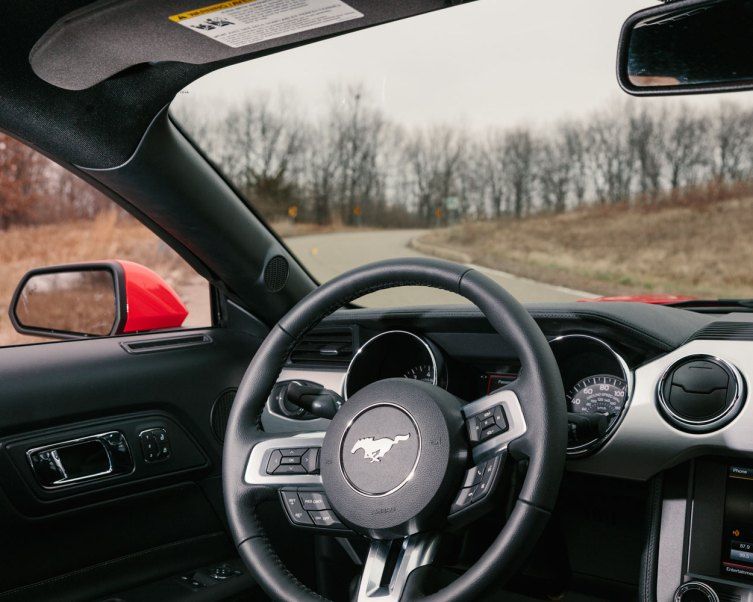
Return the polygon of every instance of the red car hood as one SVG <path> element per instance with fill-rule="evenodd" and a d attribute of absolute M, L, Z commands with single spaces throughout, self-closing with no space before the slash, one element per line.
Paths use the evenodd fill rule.
<path fill-rule="evenodd" d="M 696 300 L 696 298 L 691 296 L 674 295 L 666 294 L 651 294 L 647 295 L 621 296 L 606 296 L 587 299 L 580 299 L 579 302 L 629 302 L 653 304 L 664 305 L 669 305 L 683 302 Z"/>

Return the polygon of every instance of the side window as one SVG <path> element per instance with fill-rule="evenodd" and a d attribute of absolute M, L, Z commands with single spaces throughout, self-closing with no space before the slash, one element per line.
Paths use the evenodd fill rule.
<path fill-rule="evenodd" d="M 79 335 L 102 336 L 167 329 L 203 327 L 211 324 L 209 285 L 184 260 L 147 228 L 88 184 L 13 138 L 0 133 L 0 346 L 45 342 L 53 338 L 71 338 Z M 150 313 L 143 297 L 155 289 L 164 305 L 162 313 Z M 17 299 L 14 306 L 14 293 L 22 282 Z M 56 336 L 39 336 L 45 329 Z M 48 270 L 62 264 L 65 268 Z"/>

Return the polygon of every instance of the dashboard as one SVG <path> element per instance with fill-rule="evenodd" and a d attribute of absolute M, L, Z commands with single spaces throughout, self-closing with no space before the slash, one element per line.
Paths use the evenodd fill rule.
<path fill-rule="evenodd" d="M 628 537 L 645 528 L 639 520 L 631 524 L 625 517 L 647 502 L 651 545 L 644 550 L 654 564 L 642 564 L 642 578 L 654 588 L 648 598 L 663 601 L 709 599 L 753 600 L 753 413 L 749 384 L 753 378 L 753 319 L 746 313 L 715 315 L 642 304 L 578 303 L 527 307 L 550 343 L 560 371 L 568 414 L 568 462 L 562 497 L 570 521 L 577 514 L 575 539 L 584 530 L 608 527 Z M 307 381 L 337 392 L 345 402 L 363 388 L 384 378 L 409 378 L 431 382 L 469 403 L 513 383 L 524 369 L 504 334 L 493 331 L 485 318 L 475 308 L 409 308 L 405 309 L 343 309 L 328 317 L 295 347 L 279 377 L 280 386 L 292 380 Z M 325 431 L 328 421 L 284 406 L 272 394 L 261 418 L 266 431 L 284 433 Z M 596 560 L 586 553 L 580 564 L 587 571 L 594 570 Z M 621 507 L 619 518 L 608 513 L 611 507 Z M 648 491 L 641 503 L 630 497 Z M 616 556 L 614 566 L 624 566 L 625 558 Z M 601 550 L 599 554 L 609 559 L 611 551 Z"/>
<path fill-rule="evenodd" d="M 753 323 L 748 314 L 732 314 L 722 317 L 645 304 L 573 304 L 533 306 L 529 309 L 549 341 L 558 364 L 565 392 L 568 415 L 569 470 L 599 475 L 645 481 L 684 460 L 720 450 L 753 454 L 753 440 L 746 429 L 753 429 L 753 410 L 746 402 L 753 371 Z M 278 381 L 301 380 L 319 384 L 347 398 L 377 379 L 400 377 L 425 380 L 444 388 L 468 403 L 513 382 L 521 371 L 520 362 L 503 334 L 495 333 L 478 309 L 458 308 L 342 309 L 326 319 L 295 347 Z M 294 415 L 274 399 L 274 392 L 261 418 L 264 428 L 272 432 L 326 431 L 326 421 L 311 415 Z"/>

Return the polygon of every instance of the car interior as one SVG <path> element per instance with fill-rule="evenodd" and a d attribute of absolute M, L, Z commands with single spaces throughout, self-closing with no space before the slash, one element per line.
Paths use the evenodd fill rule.
<path fill-rule="evenodd" d="M 409 30 L 433 13 L 452 14 L 476 3 L 447 0 L 234 0 L 203 6 L 195 0 L 4 0 L 0 62 L 0 129 L 105 195 L 179 256 L 206 284 L 207 323 L 182 327 L 189 311 L 162 274 L 117 256 L 34 266 L 18 282 L 8 309 L 13 330 L 41 341 L 0 347 L 0 600 L 170 601 L 259 600 L 503 600 L 753 602 L 753 412 L 748 381 L 753 379 L 753 304 L 744 300 L 566 300 L 521 303 L 481 267 L 455 257 L 404 256 L 364 264 L 331 278 L 317 277 L 194 135 L 170 105 L 189 84 L 221 69 L 294 53 L 346 35 L 357 38 L 399 21 Z M 624 15 L 622 31 L 611 31 L 614 90 L 639 97 L 753 90 L 753 62 L 748 57 L 753 3 L 746 0 L 676 0 Z M 465 303 L 365 306 L 361 297 L 401 287 L 446 291 Z"/>

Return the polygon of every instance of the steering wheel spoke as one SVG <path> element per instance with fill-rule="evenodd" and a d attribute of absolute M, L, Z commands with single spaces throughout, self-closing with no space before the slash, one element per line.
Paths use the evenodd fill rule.
<path fill-rule="evenodd" d="M 396 540 L 374 540 L 370 547 L 363 571 L 357 594 L 357 602 L 373 601 L 386 602 L 398 602 L 403 595 L 409 577 L 416 569 L 431 564 L 436 557 L 439 535 L 432 533 L 423 533 Z"/>
<path fill-rule="evenodd" d="M 277 435 L 261 439 L 251 450 L 244 474 L 244 481 L 246 485 L 258 488 L 278 490 L 280 502 L 290 523 L 294 526 L 334 535 L 342 535 L 350 532 L 333 510 L 324 492 L 320 472 L 320 457 L 324 432 L 313 432 L 283 436 Z"/>

